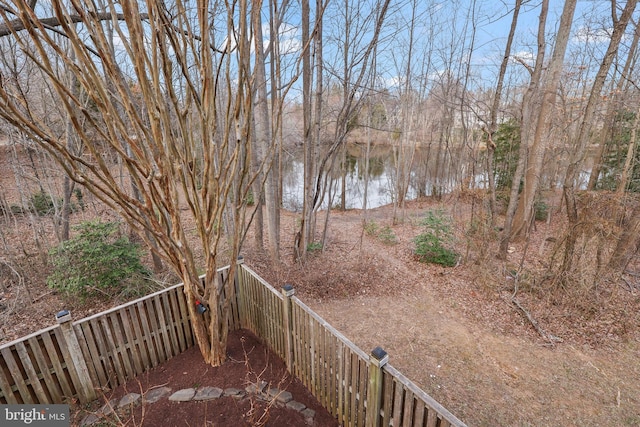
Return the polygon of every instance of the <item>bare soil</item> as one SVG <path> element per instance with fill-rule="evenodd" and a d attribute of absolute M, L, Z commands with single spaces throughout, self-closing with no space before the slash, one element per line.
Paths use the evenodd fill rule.
<path fill-rule="evenodd" d="M 298 296 L 366 352 L 380 345 L 389 353 L 392 364 L 470 426 L 640 426 L 640 281 L 633 273 L 617 281 L 606 281 L 594 288 L 577 280 L 572 288 L 553 287 L 543 280 L 549 259 L 563 235 L 563 213 L 558 211 L 559 200 L 550 198 L 552 214 L 550 222 L 538 222 L 528 245 L 514 243 L 506 262 L 494 258 L 497 232 L 479 226 L 480 201 L 474 194 L 454 194 L 437 201 L 428 199 L 411 202 L 394 216 L 392 205 L 366 211 L 331 212 L 326 243 L 322 250 L 312 251 L 304 262 L 294 262 L 293 243 L 299 218 L 294 213 L 282 212 L 281 257 L 276 265 L 248 237 L 244 251 L 245 263 L 276 287 L 289 283 L 295 287 Z M 45 286 L 44 280 L 50 268 L 40 253 L 56 244 L 51 218 L 0 217 L 4 254 L 0 256 L 0 345 L 53 323 L 56 311 L 69 307 L 77 319 L 123 301 L 90 301 L 84 305 L 65 301 Z M 428 209 L 443 209 L 454 218 L 460 264 L 451 268 L 419 263 L 413 255 L 413 238 L 421 232 L 420 219 Z M 12 161 L 0 155 L 0 195 L 13 203 L 17 201 Z M 99 217 L 113 220 L 114 214 L 86 195 L 87 209 L 73 215 L 73 222 Z M 396 239 L 394 245 L 364 231 L 366 222 L 389 227 Z M 169 382 L 174 383 L 191 375 L 176 372 Z M 146 388 L 168 381 L 160 379 L 146 383 Z M 170 284 L 177 279 L 167 272 L 163 279 Z M 520 308 L 512 303 L 514 297 Z"/>
<path fill-rule="evenodd" d="M 134 381 L 130 381 L 114 390 L 104 393 L 101 398 L 89 405 L 82 407 L 76 404 L 72 416 L 72 425 L 80 425 L 89 414 L 98 414 L 100 421 L 96 425 L 167 427 L 198 426 L 277 427 L 302 427 L 306 426 L 327 427 L 337 427 L 338 423 L 318 402 L 303 384 L 288 373 L 282 360 L 267 348 L 250 331 L 238 330 L 230 333 L 227 350 L 227 361 L 219 367 L 212 367 L 204 362 L 198 349 L 195 346 L 142 375 Z M 174 402 L 164 397 L 153 403 L 137 404 L 123 413 L 102 416 L 100 409 L 106 405 L 116 406 L 122 397 L 130 393 L 144 394 L 159 387 L 169 387 L 172 393 L 183 389 L 208 387 L 239 389 L 244 393 L 240 396 L 223 396 L 217 399 L 205 401 Z M 294 401 L 301 403 L 315 412 L 310 423 L 302 412 L 278 403 L 275 398 L 264 400 L 257 395 L 245 392 L 246 388 L 262 382 L 266 383 L 265 390 L 274 389 L 290 392 Z"/>

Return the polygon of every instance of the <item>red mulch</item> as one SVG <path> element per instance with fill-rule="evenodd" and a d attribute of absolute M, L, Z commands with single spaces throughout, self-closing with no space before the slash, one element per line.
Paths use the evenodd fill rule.
<path fill-rule="evenodd" d="M 238 330 L 230 333 L 228 341 L 227 360 L 221 367 L 212 367 L 204 362 L 198 348 L 194 347 L 108 393 L 87 408 L 72 408 L 72 425 L 77 426 L 88 413 L 95 412 L 108 401 L 120 398 L 128 393 L 140 393 L 161 386 L 170 387 L 172 393 L 181 389 L 209 386 L 221 388 L 237 388 L 243 390 L 250 384 L 260 381 L 268 382 L 266 387 L 289 391 L 295 400 L 304 404 L 315 411 L 314 427 L 331 427 L 340 425 L 319 403 L 303 384 L 288 373 L 282 360 L 261 343 L 257 337 L 247 330 Z M 262 401 L 251 394 L 241 399 L 223 396 L 218 399 L 200 402 L 171 402 L 166 396 L 155 403 L 136 406 L 133 411 L 120 419 L 116 425 L 127 426 L 148 426 L 152 427 L 193 426 L 239 427 L 244 426 L 303 427 L 307 425 L 304 416 L 295 410 L 276 405 L 267 406 L 268 402 Z"/>

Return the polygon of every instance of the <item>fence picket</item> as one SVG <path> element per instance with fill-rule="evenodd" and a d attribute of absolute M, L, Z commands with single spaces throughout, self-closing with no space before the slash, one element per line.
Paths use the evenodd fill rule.
<path fill-rule="evenodd" d="M 188 312 L 186 297 L 182 288 L 177 288 L 175 294 L 178 301 L 179 306 L 180 318 L 180 327 L 184 334 L 185 338 L 185 342 L 186 348 L 192 347 L 195 343 Z"/>
<path fill-rule="evenodd" d="M 101 330 L 104 334 L 106 347 L 105 360 L 109 363 L 111 368 L 116 375 L 114 386 L 122 384 L 126 381 L 126 375 L 118 357 L 117 348 L 117 344 L 115 341 L 114 336 L 108 322 L 108 316 L 104 316 L 100 318 L 99 323 Z"/>
<path fill-rule="evenodd" d="M 413 423 L 414 398 L 412 391 L 407 391 L 405 395 L 404 404 L 403 415 L 404 413 L 403 422 L 403 427 L 412 427 Z"/>
<path fill-rule="evenodd" d="M 393 404 L 394 383 L 393 379 L 389 373 L 383 370 L 383 398 L 382 410 L 383 414 L 382 425 L 386 427 L 391 425 L 392 412 Z"/>
<path fill-rule="evenodd" d="M 1 351 L 1 355 L 2 355 L 8 367 L 10 373 L 13 379 L 15 385 L 20 395 L 22 402 L 18 403 L 34 403 L 34 400 L 33 400 L 25 382 L 21 375 L 20 370 L 14 357 L 12 350 L 8 348 L 3 348 Z"/>
<path fill-rule="evenodd" d="M 175 291 L 173 291 L 168 293 L 170 304 L 170 310 L 172 314 L 172 329 L 175 330 L 177 337 L 178 349 L 178 353 L 184 352 L 187 348 L 185 340 L 184 332 L 182 326 L 182 316 Z"/>
<path fill-rule="evenodd" d="M 49 333 L 44 333 L 41 335 L 45 349 L 53 368 L 53 371 L 62 390 L 63 395 L 62 398 L 69 398 L 74 395 L 68 382 L 57 351 L 51 336 L 56 337 L 54 330 L 60 328 L 57 327 L 49 331 Z"/>
<path fill-rule="evenodd" d="M 127 343 L 127 349 L 126 353 L 130 358 L 133 364 L 134 374 L 135 376 L 144 372 L 142 357 L 141 353 L 136 348 L 136 340 L 134 336 L 134 331 L 133 326 L 130 320 L 130 314 L 129 307 L 125 307 L 120 311 L 121 315 L 122 325 L 125 335 Z"/>
<path fill-rule="evenodd" d="M 42 345 L 36 336 L 31 336 L 27 339 L 31 348 L 38 367 L 38 372 L 42 373 L 42 381 L 47 390 L 49 398 L 45 403 L 54 403 L 61 400 L 62 394 L 57 382 L 52 378 L 49 365 L 42 351 Z"/>
<path fill-rule="evenodd" d="M 459 420 L 390 365 L 372 365 L 377 363 L 291 293 L 277 291 L 240 261 L 234 278 L 221 292 L 220 302 L 229 308 L 226 328 L 247 328 L 257 335 L 278 355 L 285 359 L 290 372 L 299 379 L 328 411 L 344 426 L 358 427 L 381 422 L 384 427 L 466 427 Z M 76 322 L 62 331 L 58 325 L 0 347 L 0 403 L 57 403 L 73 397 L 86 398 L 94 388 L 113 387 L 184 351 L 195 344 L 184 286 L 180 284 Z M 228 270 L 219 269 L 219 277 L 223 284 Z"/>
<path fill-rule="evenodd" d="M 41 384 L 35 369 L 33 365 L 33 361 L 30 356 L 24 342 L 18 342 L 15 346 L 19 360 L 23 368 L 33 391 L 38 402 L 47 402 L 48 398 Z"/>
<path fill-rule="evenodd" d="M 9 374 L 8 369 L 9 368 L 5 369 L 5 367 L 0 365 L 0 390 L 2 393 L 4 401 L 0 400 L 0 404 L 14 404 L 18 403 L 11 386 L 7 379 Z"/>

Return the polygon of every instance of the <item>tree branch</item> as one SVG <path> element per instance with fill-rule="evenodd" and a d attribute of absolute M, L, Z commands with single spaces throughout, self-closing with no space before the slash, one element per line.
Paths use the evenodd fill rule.
<path fill-rule="evenodd" d="M 15 19 L 0 25 L 0 37 L 4 37 L 20 31 L 25 30 L 25 25 L 22 19 Z M 51 27 L 56 27 L 62 25 L 58 17 L 50 17 L 48 18 L 43 18 L 39 20 L 44 26 Z M 102 21 L 111 20 L 114 16 L 110 13 L 99 13 L 95 15 L 97 19 Z M 83 18 L 79 15 L 70 15 L 69 18 L 72 23 L 83 23 Z M 124 20 L 125 16 L 122 14 L 116 14 L 115 17 L 118 20 Z M 149 15 L 145 14 L 141 14 L 142 19 L 147 19 Z"/>

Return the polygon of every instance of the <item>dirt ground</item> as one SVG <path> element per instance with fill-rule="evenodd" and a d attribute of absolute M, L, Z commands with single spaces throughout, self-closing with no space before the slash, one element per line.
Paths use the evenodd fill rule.
<path fill-rule="evenodd" d="M 295 213 L 283 212 L 280 263 L 271 263 L 249 236 L 244 249 L 245 263 L 276 287 L 291 283 L 301 299 L 366 352 L 380 345 L 390 354 L 390 363 L 470 426 L 640 426 L 640 287 L 637 276 L 629 275 L 624 282 L 606 283 L 581 300 L 562 298 L 539 282 L 555 238 L 560 236 L 562 213 L 555 213 L 549 223 L 538 222 L 529 246 L 514 243 L 507 261 L 498 261 L 492 255 L 496 239 L 491 230 L 471 232 L 474 224 L 471 212 L 478 212 L 475 198 L 455 194 L 442 199 L 410 202 L 394 224 L 391 205 L 364 211 L 331 212 L 326 246 L 311 253 L 305 262 L 293 262 L 293 245 L 298 217 Z M 0 345 L 54 323 L 54 313 L 64 308 L 71 309 L 75 320 L 123 301 L 90 301 L 85 306 L 64 301 L 43 284 L 49 267 L 39 254 L 56 244 L 51 218 L 30 221 L 25 217 L 2 218 L 0 235 L 5 253 L 0 256 Z M 419 263 L 413 255 L 413 238 L 421 232 L 420 219 L 428 209 L 443 208 L 455 218 L 456 248 L 463 256 L 458 266 L 447 268 Z M 14 179 L 7 176 L 13 167 L 10 158 L 0 156 L 0 195 L 15 204 Z M 73 222 L 99 217 L 113 219 L 113 214 L 86 196 L 87 210 L 74 213 Z M 365 232 L 364 221 L 390 228 L 397 241 L 393 245 Z M 521 268 L 530 278 L 514 286 L 513 272 Z M 164 280 L 173 284 L 174 278 L 168 273 Z M 522 310 L 511 302 L 514 295 Z"/>
<path fill-rule="evenodd" d="M 312 423 L 299 411 L 278 403 L 276 398 L 265 400 L 251 393 L 245 393 L 240 397 L 224 395 L 218 399 L 205 401 L 173 402 L 164 397 L 153 403 L 138 404 L 117 415 L 101 416 L 97 425 L 168 427 L 198 426 L 277 427 L 303 427 L 312 425 L 318 427 L 337 427 L 338 423 L 317 401 L 299 380 L 289 375 L 282 360 L 272 353 L 248 330 L 230 332 L 227 350 L 228 359 L 222 366 L 214 368 L 204 362 L 198 349 L 194 347 L 142 375 L 135 381 L 131 381 L 107 393 L 90 405 L 74 407 L 72 414 L 72 425 L 80 425 L 89 414 L 100 414 L 100 409 L 110 402 L 112 407 L 124 396 L 130 393 L 136 393 L 141 395 L 162 387 L 168 387 L 172 393 L 182 389 L 216 387 L 223 390 L 231 388 L 245 392 L 246 388 L 259 383 L 265 384 L 265 390 L 276 389 L 290 392 L 293 400 L 314 411 Z"/>
<path fill-rule="evenodd" d="M 421 232 L 419 220 L 427 209 L 443 208 L 457 216 L 459 252 L 465 252 L 464 227 L 469 223 L 467 203 L 453 197 L 439 202 L 425 200 L 409 204 L 400 223 L 393 226 L 391 205 L 369 211 L 367 221 L 391 227 L 398 243 L 390 245 L 363 232 L 363 212 L 332 212 L 328 243 L 323 252 L 313 253 L 305 263 L 289 263 L 291 244 L 283 246 L 283 265 L 276 269 L 257 255 L 247 255 L 247 262 L 273 285 L 294 284 L 300 297 L 334 326 L 366 351 L 381 345 L 390 355 L 390 362 L 461 419 L 471 426 L 640 426 L 640 373 L 639 290 L 612 284 L 600 311 L 589 314 L 578 308 L 559 303 L 549 296 L 521 291 L 515 297 L 540 329 L 558 340 L 550 342 L 539 333 L 524 313 L 510 302 L 514 292 L 511 277 L 500 269 L 519 263 L 526 248 L 514 244 L 506 264 L 499 263 L 491 256 L 480 262 L 473 262 L 474 253 L 480 252 L 480 245 L 471 241 L 469 261 L 451 269 L 418 263 L 412 255 L 414 237 Z M 539 223 L 524 263 L 533 270 L 540 262 L 539 249 L 548 237 L 558 234 L 557 224 Z M 287 215 L 285 222 L 294 223 L 294 219 Z"/>

